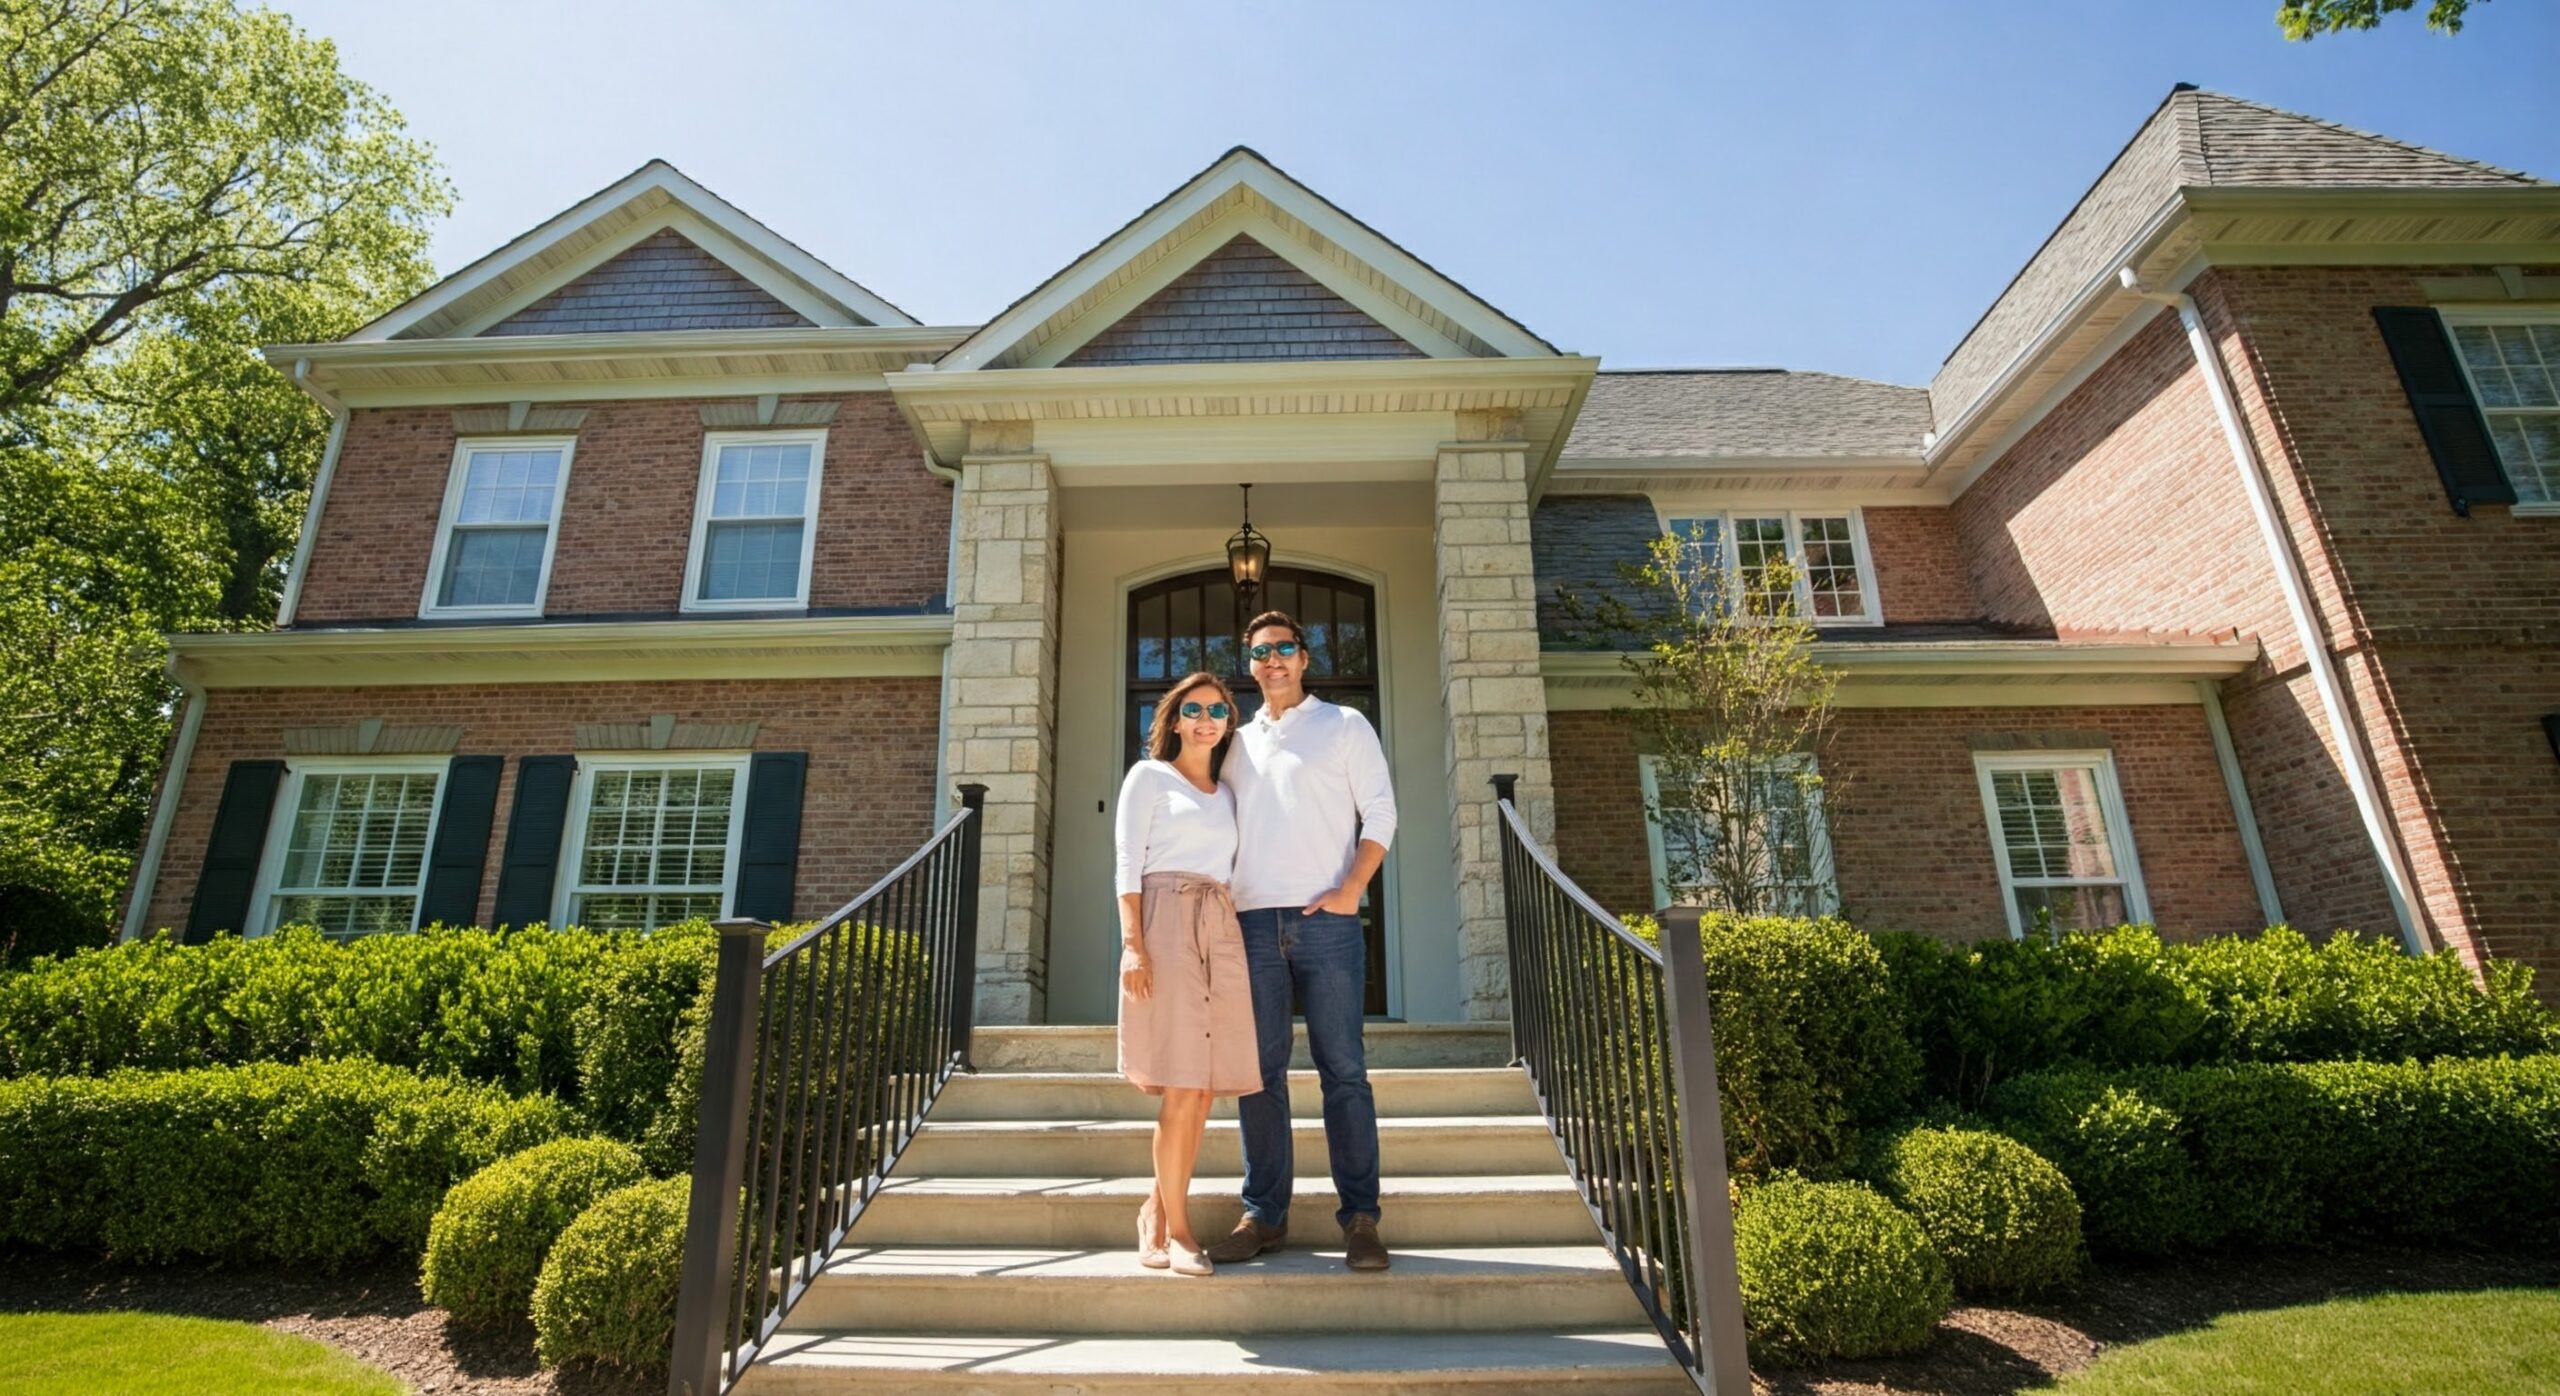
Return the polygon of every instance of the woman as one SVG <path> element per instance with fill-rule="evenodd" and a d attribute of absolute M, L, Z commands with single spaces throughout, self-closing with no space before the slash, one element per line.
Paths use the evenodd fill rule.
<path fill-rule="evenodd" d="M 1232 796 L 1216 779 L 1237 714 L 1232 694 L 1217 677 L 1194 672 L 1155 705 L 1146 758 L 1130 768 L 1119 796 L 1115 882 L 1122 939 L 1119 1057 L 1120 1072 L 1143 1091 L 1162 1097 L 1153 1138 L 1154 1187 L 1137 1216 L 1140 1264 L 1186 1275 L 1211 1275 L 1213 1267 L 1193 1233 L 1187 1207 L 1189 1189 L 1212 1099 L 1254 1093 L 1262 1086 L 1246 959 L 1228 884 L 1238 845 Z"/>

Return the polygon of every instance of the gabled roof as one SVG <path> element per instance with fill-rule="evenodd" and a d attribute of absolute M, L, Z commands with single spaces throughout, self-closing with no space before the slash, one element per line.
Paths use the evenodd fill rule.
<path fill-rule="evenodd" d="M 1243 233 L 1434 358 L 1557 356 L 1555 346 L 1299 182 L 1247 147 L 1237 146 L 1008 307 L 938 362 L 942 370 L 1051 366 Z"/>
<path fill-rule="evenodd" d="M 351 341 L 463 337 L 479 334 L 669 229 L 814 327 L 914 326 L 913 318 L 663 162 L 654 160 L 459 271 L 348 336 Z"/>
<path fill-rule="evenodd" d="M 1758 368 L 1608 371 L 1597 374 L 1563 455 L 1569 460 L 1673 458 L 1696 460 L 1814 457 L 1918 459 L 1931 421 L 1928 390 L 1831 374 Z"/>

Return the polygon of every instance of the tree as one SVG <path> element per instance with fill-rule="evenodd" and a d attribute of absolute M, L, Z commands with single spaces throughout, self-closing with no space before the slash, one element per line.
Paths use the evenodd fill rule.
<path fill-rule="evenodd" d="M 2324 33 L 2377 28 L 2384 14 L 2412 10 L 2416 0 L 2282 0 L 2276 18 L 2287 40 L 2306 41 Z M 2461 31 L 2471 0 L 2431 0 L 2426 19 L 2429 28 L 2450 35 Z"/>

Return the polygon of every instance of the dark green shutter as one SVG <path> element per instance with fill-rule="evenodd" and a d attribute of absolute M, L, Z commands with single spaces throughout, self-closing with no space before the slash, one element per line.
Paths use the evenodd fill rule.
<path fill-rule="evenodd" d="M 2518 498 L 2500 463 L 2487 423 L 2472 395 L 2449 333 L 2437 311 L 2425 308 L 2376 307 L 2373 313 L 2455 512 L 2466 515 L 2474 503 L 2514 504 Z"/>
<path fill-rule="evenodd" d="M 285 765 L 279 760 L 252 760 L 232 762 L 224 785 L 182 938 L 186 944 L 204 943 L 221 931 L 246 932 L 254 886 Z"/>
<path fill-rule="evenodd" d="M 421 927 L 439 923 L 457 927 L 475 924 L 503 758 L 495 755 L 457 755 L 449 763 L 427 869 L 418 920 Z"/>
<path fill-rule="evenodd" d="M 732 904 L 735 916 L 777 922 L 792 920 L 802 804 L 807 758 L 806 753 L 758 753 L 752 758 L 746 796 L 739 865 Z"/>
<path fill-rule="evenodd" d="M 522 926 L 549 921 L 575 764 L 574 756 L 519 757 L 516 787 L 492 917 L 501 926 Z"/>

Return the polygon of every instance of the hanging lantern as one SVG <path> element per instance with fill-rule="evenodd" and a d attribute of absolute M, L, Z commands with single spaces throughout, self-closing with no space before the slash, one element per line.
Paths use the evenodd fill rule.
<path fill-rule="evenodd" d="M 1258 592 L 1266 575 L 1271 550 L 1269 539 L 1254 529 L 1250 522 L 1250 484 L 1244 484 L 1243 489 L 1243 521 L 1238 531 L 1227 541 L 1226 548 L 1233 582 L 1239 598 L 1248 603 Z"/>

